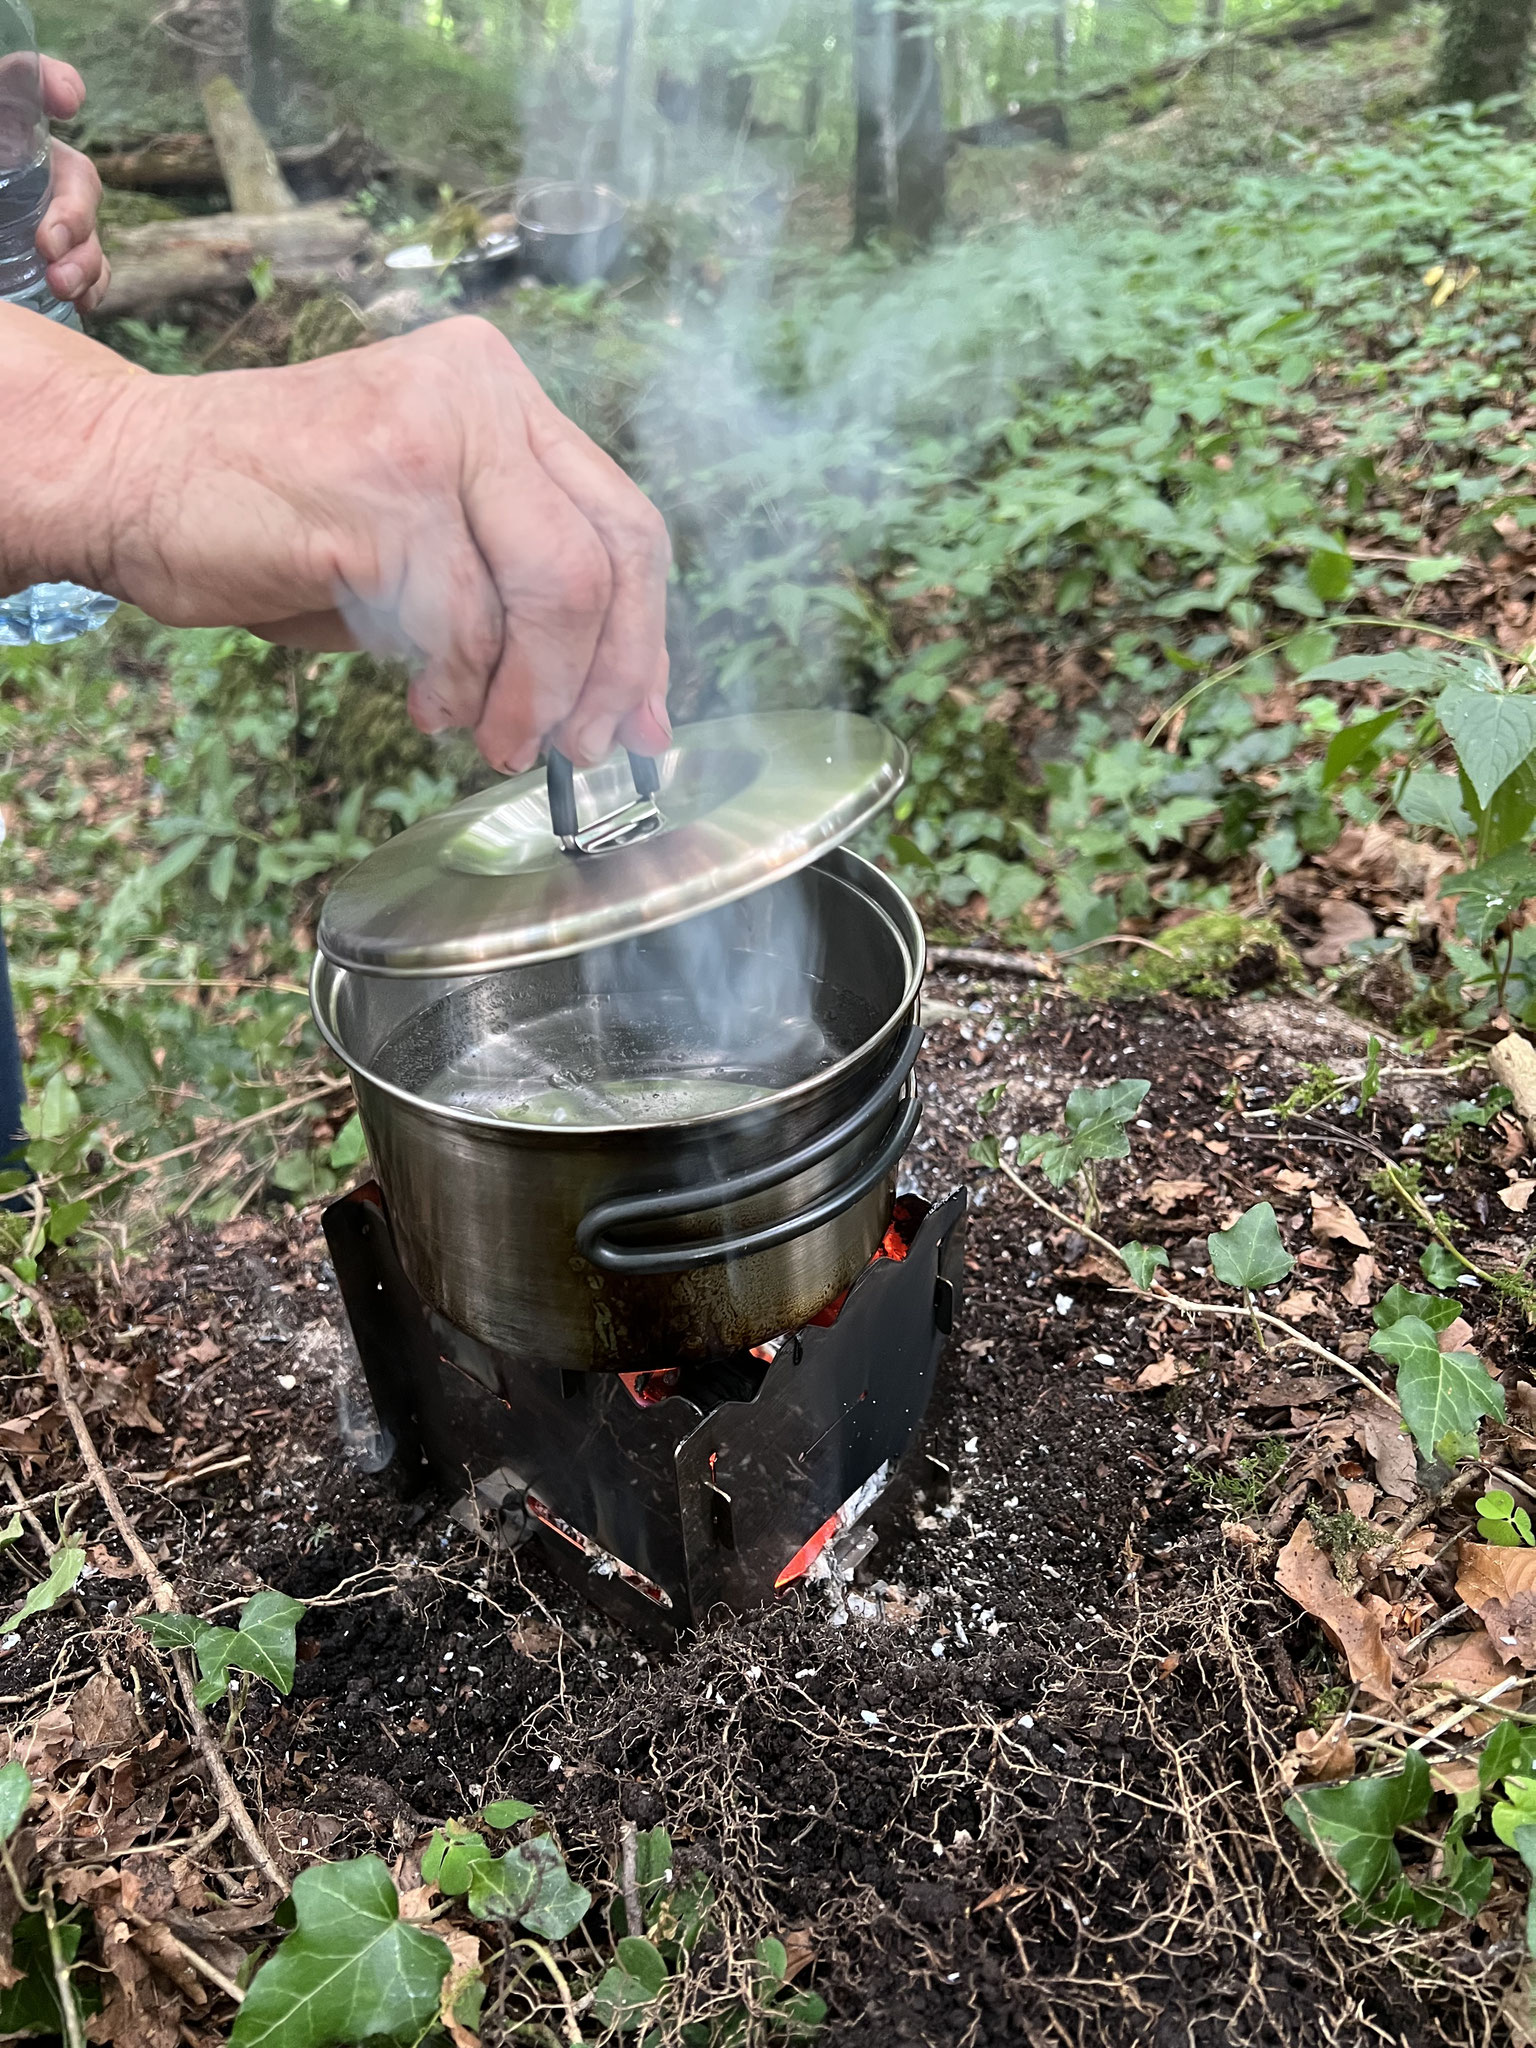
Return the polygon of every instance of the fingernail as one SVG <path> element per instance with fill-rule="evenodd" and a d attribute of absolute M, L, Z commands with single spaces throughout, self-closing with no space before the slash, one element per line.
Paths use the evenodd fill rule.
<path fill-rule="evenodd" d="M 63 223 L 56 223 L 43 229 L 38 235 L 38 246 L 42 254 L 51 262 L 65 255 L 71 246 L 71 237 L 68 228 Z"/>
<path fill-rule="evenodd" d="M 669 715 L 665 693 L 659 692 L 648 699 L 647 707 L 652 717 L 670 740 L 672 734 L 672 724 Z"/>
<path fill-rule="evenodd" d="M 72 300 L 81 290 L 84 283 L 83 273 L 76 264 L 68 263 L 54 267 L 50 277 L 50 284 L 61 299 Z"/>

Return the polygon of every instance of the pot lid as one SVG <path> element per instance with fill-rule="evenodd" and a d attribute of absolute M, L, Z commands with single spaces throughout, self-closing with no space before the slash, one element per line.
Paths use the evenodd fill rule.
<path fill-rule="evenodd" d="M 399 976 L 462 976 L 562 957 L 671 924 L 785 878 L 853 835 L 894 797 L 906 775 L 903 743 L 869 718 L 838 711 L 785 711 L 709 720 L 678 729 L 672 747 L 653 763 L 616 756 L 596 768 L 573 770 L 557 755 L 550 765 L 502 782 L 396 834 L 340 879 L 326 898 L 316 939 L 330 961 L 349 970 Z"/>

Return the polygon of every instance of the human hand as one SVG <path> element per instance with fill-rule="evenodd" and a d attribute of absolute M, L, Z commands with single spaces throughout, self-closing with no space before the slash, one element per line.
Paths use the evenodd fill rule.
<path fill-rule="evenodd" d="M 470 727 L 484 756 L 503 773 L 529 768 L 549 741 L 581 765 L 603 760 L 617 742 L 648 755 L 667 746 L 665 615 L 670 548 L 662 517 L 623 472 L 551 404 L 507 340 L 485 321 L 460 317 L 385 343 L 289 368 L 179 379 L 140 377 L 101 386 L 112 395 L 100 439 L 113 467 L 81 493 L 95 582 L 171 625 L 243 624 L 272 639 L 317 649 L 361 645 L 407 652 L 416 663 L 409 708 L 421 728 Z"/>
<path fill-rule="evenodd" d="M 74 302 L 82 313 L 92 311 L 106 295 L 111 272 L 96 231 L 96 215 L 102 189 L 98 173 L 88 157 L 56 139 L 52 143 L 52 196 L 37 233 L 37 248 L 46 261 L 48 286 L 59 299 Z M 68 120 L 79 112 L 87 93 L 79 72 L 63 61 L 43 56 L 41 63 L 44 108 L 50 119 Z"/>

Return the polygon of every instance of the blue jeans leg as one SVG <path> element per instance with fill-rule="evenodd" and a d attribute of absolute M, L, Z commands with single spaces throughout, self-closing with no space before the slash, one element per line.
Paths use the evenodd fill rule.
<path fill-rule="evenodd" d="M 22 1117 L 25 1096 L 21 1052 L 17 1031 L 3 930 L 0 928 L 0 1171 L 20 1169 L 24 1164 L 24 1153 L 27 1142 Z"/>

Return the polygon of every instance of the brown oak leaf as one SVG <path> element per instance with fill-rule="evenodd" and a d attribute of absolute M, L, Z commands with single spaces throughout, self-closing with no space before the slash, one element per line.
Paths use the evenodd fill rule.
<path fill-rule="evenodd" d="M 1374 1257 L 1368 1252 L 1362 1252 L 1353 1262 L 1350 1278 L 1342 1287 L 1342 1297 L 1347 1304 L 1359 1310 L 1370 1307 L 1373 1283 L 1378 1279 L 1378 1268 Z"/>
<path fill-rule="evenodd" d="M 1536 1669 L 1536 1551 L 1523 1547 L 1486 1545 L 1462 1542 L 1456 1592 L 1479 1616 L 1503 1664 L 1518 1663 L 1524 1669 Z"/>
<path fill-rule="evenodd" d="M 1310 1523 L 1303 1519 L 1277 1560 L 1276 1583 L 1290 1598 L 1320 1622 L 1329 1637 L 1344 1656 L 1351 1676 L 1369 1694 L 1384 1701 L 1392 1699 L 1396 1677 L 1392 1655 L 1383 1636 L 1383 1625 L 1392 1612 L 1386 1601 L 1374 1595 L 1350 1596 L 1339 1583 L 1330 1560 L 1317 1544 Z"/>
<path fill-rule="evenodd" d="M 1374 1463 L 1377 1482 L 1388 1496 L 1404 1502 L 1412 1501 L 1417 1491 L 1417 1466 L 1413 1443 L 1396 1416 L 1380 1402 L 1369 1399 L 1352 1413 L 1352 1427 L 1355 1438 Z"/>
<path fill-rule="evenodd" d="M 1338 1240 L 1368 1251 L 1372 1249 L 1372 1244 L 1351 1208 L 1337 1197 L 1313 1192 L 1310 1198 L 1312 1211 L 1311 1226 L 1313 1235 L 1321 1239 Z"/>
<path fill-rule="evenodd" d="M 1154 1209 L 1159 1215 L 1167 1215 L 1175 1209 L 1193 1201 L 1208 1190 L 1208 1184 L 1201 1179 L 1155 1179 L 1148 1185 L 1147 1195 Z"/>

